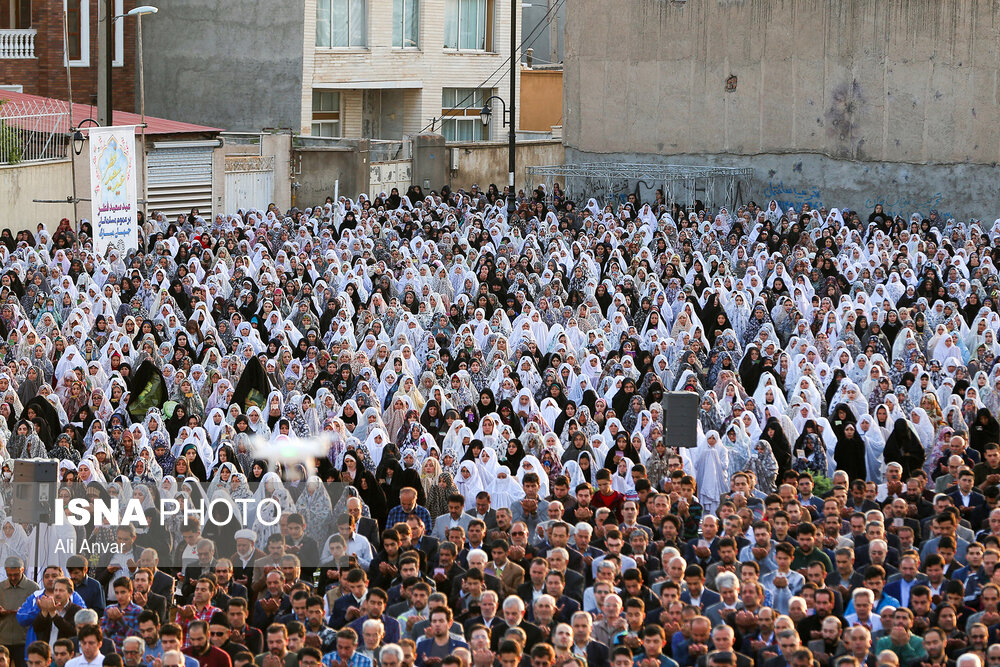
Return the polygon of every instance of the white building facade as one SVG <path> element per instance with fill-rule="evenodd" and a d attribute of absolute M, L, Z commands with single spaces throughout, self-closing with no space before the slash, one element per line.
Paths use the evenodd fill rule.
<path fill-rule="evenodd" d="M 494 113 L 488 128 L 481 125 L 480 112 L 486 99 L 495 94 L 508 103 L 510 67 L 510 2 L 517 3 L 517 43 L 521 42 L 520 0 L 305 0 L 301 133 L 317 136 L 395 140 L 405 135 L 435 131 L 443 134 L 450 142 L 497 139 L 506 135 L 499 102 L 490 103 Z"/>

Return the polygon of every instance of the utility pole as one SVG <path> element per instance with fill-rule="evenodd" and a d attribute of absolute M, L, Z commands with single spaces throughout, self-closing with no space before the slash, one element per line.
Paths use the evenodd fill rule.
<path fill-rule="evenodd" d="M 113 95 L 112 90 L 113 34 L 114 12 L 114 0 L 98 0 L 98 71 L 97 104 L 98 109 L 97 120 L 102 127 L 112 126 Z"/>
<path fill-rule="evenodd" d="M 508 138 L 509 170 L 508 183 L 510 190 L 507 207 L 509 222 L 512 218 L 515 208 L 515 201 L 516 193 L 515 189 L 516 145 L 516 75 L 520 60 L 518 53 L 517 34 L 517 13 L 521 0 L 510 0 L 511 11 L 510 30 L 510 51 L 509 114 L 509 133 Z"/>
<path fill-rule="evenodd" d="M 548 5 L 547 10 L 550 17 L 548 27 L 549 32 L 550 54 L 549 59 L 551 63 L 556 63 L 560 62 L 559 53 L 559 30 L 558 11 L 552 12 L 555 6 L 560 0 L 548 0 Z"/>

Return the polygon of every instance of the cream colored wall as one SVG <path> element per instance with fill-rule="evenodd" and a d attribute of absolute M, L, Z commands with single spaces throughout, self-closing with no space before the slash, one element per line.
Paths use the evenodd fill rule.
<path fill-rule="evenodd" d="M 493 42 L 496 53 L 444 51 L 444 16 L 445 0 L 420 0 L 419 50 L 392 48 L 392 30 L 393 0 L 368 0 L 368 49 L 332 49 L 315 47 L 316 19 L 316 0 L 305 0 L 302 108 L 301 132 L 308 133 L 311 128 L 312 88 L 324 83 L 343 83 L 355 81 L 421 81 L 422 89 L 406 90 L 404 133 L 413 134 L 430 130 L 431 120 L 441 115 L 441 88 L 475 88 L 489 78 L 489 88 L 495 88 L 506 103 L 509 94 L 509 65 L 505 64 L 510 48 L 510 0 L 495 0 Z M 343 134 L 347 137 L 359 137 L 361 130 L 361 91 L 341 89 Z M 494 127 L 495 139 L 505 131 L 495 122 Z M 518 7 L 518 39 L 521 34 L 520 8 Z"/>
<path fill-rule="evenodd" d="M 35 203 L 33 199 L 45 199 L 52 200 L 64 198 L 72 194 L 72 165 L 69 159 L 61 161 L 0 166 L 0 209 L 4 211 L 3 226 L 9 227 L 15 232 L 25 229 L 35 232 L 39 223 L 44 223 L 50 231 L 54 231 L 63 217 L 74 219 L 73 206 L 69 204 Z M 89 217 L 89 202 L 80 202 L 80 217 Z"/>
<path fill-rule="evenodd" d="M 449 182 L 452 188 L 470 188 L 474 183 L 485 189 L 490 184 L 495 184 L 502 189 L 507 182 L 508 174 L 508 142 L 485 142 L 459 143 L 447 143 L 449 149 L 459 150 L 459 170 L 450 172 Z M 563 164 L 565 151 L 561 140 L 519 141 L 516 146 L 516 163 L 515 182 L 518 188 L 530 189 L 538 184 L 528 181 L 526 170 L 530 166 Z"/>

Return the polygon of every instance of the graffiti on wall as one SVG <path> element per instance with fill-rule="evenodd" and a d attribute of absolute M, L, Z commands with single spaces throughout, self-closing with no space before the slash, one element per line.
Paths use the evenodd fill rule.
<path fill-rule="evenodd" d="M 796 211 L 818 209 L 823 206 L 823 198 L 819 187 L 807 187 L 797 188 L 785 185 L 783 181 L 769 181 L 768 185 L 763 192 L 765 203 L 773 198 L 781 209 L 794 208 Z"/>
<path fill-rule="evenodd" d="M 940 217 L 946 220 L 953 217 L 953 213 L 940 209 L 945 198 L 940 191 L 932 194 L 910 197 L 902 195 L 878 195 L 867 198 L 861 207 L 857 203 L 847 202 L 840 205 L 851 208 L 859 206 L 861 212 L 867 214 L 874 210 L 876 205 L 881 204 L 887 215 L 894 216 L 898 215 L 908 219 L 912 213 L 918 212 L 925 216 L 932 210 L 937 210 Z M 824 196 L 820 188 L 813 186 L 795 187 L 784 184 L 783 180 L 775 181 L 771 180 L 763 191 L 764 202 L 760 205 L 765 205 L 767 201 L 774 199 L 783 210 L 793 208 L 797 211 L 819 209 L 824 205 Z"/>

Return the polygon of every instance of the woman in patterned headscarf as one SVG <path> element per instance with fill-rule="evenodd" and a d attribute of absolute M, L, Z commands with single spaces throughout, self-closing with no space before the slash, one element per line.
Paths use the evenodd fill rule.
<path fill-rule="evenodd" d="M 427 508 L 433 520 L 448 513 L 448 497 L 459 492 L 458 488 L 451 473 L 447 472 L 442 472 L 438 477 L 436 484 L 430 490 L 427 502 Z"/>

